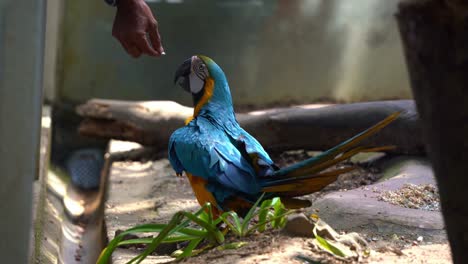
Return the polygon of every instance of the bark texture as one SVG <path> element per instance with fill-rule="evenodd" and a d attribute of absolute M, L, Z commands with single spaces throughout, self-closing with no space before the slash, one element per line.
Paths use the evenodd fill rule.
<path fill-rule="evenodd" d="M 397 16 L 413 92 L 422 122 L 423 134 L 427 143 L 428 154 L 432 162 L 439 187 L 444 218 L 452 251 L 454 263 L 468 263 L 468 197 L 466 189 L 468 185 L 468 49 L 468 22 L 466 14 L 468 10 L 466 1 L 451 0 L 430 0 L 426 1 L 413 1 L 401 3 Z"/>
<path fill-rule="evenodd" d="M 377 134 L 366 140 L 365 144 L 372 146 L 393 145 L 397 147 L 392 153 L 419 155 L 425 153 L 418 120 L 413 100 L 399 100 L 339 105 L 332 105 L 320 108 L 314 108 L 303 106 L 266 110 L 236 115 L 243 128 L 259 140 L 268 151 L 277 152 L 296 149 L 324 150 L 332 147 L 362 131 L 393 113 L 397 111 L 402 111 L 400 118 Z M 79 128 L 80 134 L 94 137 L 109 138 L 132 141 L 162 149 L 166 148 L 171 133 L 176 129 L 184 125 L 184 120 L 193 114 L 192 108 L 182 106 L 174 102 L 157 101 L 151 102 L 128 102 L 108 100 L 92 100 L 78 107 L 77 111 L 84 119 Z"/>

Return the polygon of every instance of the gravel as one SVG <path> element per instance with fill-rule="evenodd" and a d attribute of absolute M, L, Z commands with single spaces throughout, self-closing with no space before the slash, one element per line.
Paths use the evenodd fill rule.
<path fill-rule="evenodd" d="M 418 209 L 433 211 L 440 211 L 440 205 L 439 194 L 437 189 L 435 185 L 430 184 L 422 185 L 406 184 L 401 188 L 394 191 L 388 191 L 382 192 L 378 198 L 380 201 L 384 201 L 396 205 L 407 208 Z"/>

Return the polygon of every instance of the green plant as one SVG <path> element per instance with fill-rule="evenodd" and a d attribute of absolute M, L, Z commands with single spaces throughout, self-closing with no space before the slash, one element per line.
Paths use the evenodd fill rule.
<path fill-rule="evenodd" d="M 224 213 L 216 219 L 213 217 L 211 204 L 207 203 L 201 209 L 194 213 L 182 211 L 178 212 L 173 216 L 168 224 L 150 224 L 140 225 L 129 229 L 121 233 L 109 242 L 108 246 L 102 251 L 96 264 L 104 264 L 108 263 L 114 250 L 118 247 L 123 245 L 142 244 L 148 245 L 144 251 L 127 263 L 140 263 L 162 243 L 171 243 L 189 241 L 188 245 L 182 250 L 175 251 L 173 255 L 177 260 L 195 255 L 207 249 L 217 246 L 219 250 L 232 249 L 244 246 L 246 242 L 236 242 L 224 244 L 225 234 L 230 231 L 239 237 L 243 237 L 257 230 L 261 232 L 265 231 L 268 227 L 277 228 L 282 228 L 286 222 L 285 216 L 293 212 L 285 209 L 279 198 L 275 198 L 263 201 L 258 209 L 257 207 L 264 196 L 263 194 L 256 202 L 242 220 L 236 213 L 231 211 Z M 155 232 L 159 233 L 156 237 L 124 240 L 124 237 L 129 234 L 146 233 L 153 233 Z M 227 225 L 226 229 L 220 231 L 217 226 L 223 222 Z M 207 245 L 200 249 L 195 249 L 202 241 L 206 241 Z M 188 227 L 191 222 L 199 227 Z"/>
<path fill-rule="evenodd" d="M 243 219 L 238 216 L 237 213 L 232 211 L 223 213 L 220 217 L 233 233 L 234 233 L 239 237 L 243 237 L 256 230 L 262 232 L 266 230 L 268 224 L 271 224 L 271 228 L 280 228 L 284 227 L 286 220 L 285 216 L 293 212 L 289 210 L 286 210 L 280 199 L 276 197 L 270 200 L 264 200 L 258 209 L 257 207 L 264 195 L 262 195 L 251 208 Z M 258 215 L 258 221 L 256 224 L 252 224 L 253 220 Z"/>
<path fill-rule="evenodd" d="M 139 263 L 155 250 L 160 243 L 172 243 L 176 242 L 189 241 L 189 244 L 178 258 L 188 257 L 191 252 L 201 241 L 206 240 L 214 244 L 221 244 L 224 240 L 224 236 L 222 232 L 215 227 L 222 220 L 213 220 L 211 206 L 208 202 L 199 210 L 194 214 L 182 211 L 175 214 L 168 224 L 150 224 L 140 225 L 129 229 L 121 233 L 109 242 L 108 246 L 102 252 L 96 264 L 105 264 L 109 262 L 112 252 L 119 246 L 133 244 L 148 244 L 147 248 L 139 255 L 128 262 L 130 263 Z M 151 233 L 158 232 L 159 234 L 153 238 L 144 238 L 127 240 L 123 240 L 126 235 L 140 233 Z M 202 228 L 190 228 L 186 226 L 192 221 Z M 184 218 L 187 218 L 184 222 Z"/>

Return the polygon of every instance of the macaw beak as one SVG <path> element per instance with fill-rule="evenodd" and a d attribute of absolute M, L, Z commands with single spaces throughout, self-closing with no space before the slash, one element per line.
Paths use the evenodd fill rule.
<path fill-rule="evenodd" d="M 191 58 L 185 60 L 178 68 L 175 75 L 174 82 L 177 85 L 181 87 L 188 92 L 190 92 L 191 91 L 190 86 L 189 76 L 191 71 Z"/>

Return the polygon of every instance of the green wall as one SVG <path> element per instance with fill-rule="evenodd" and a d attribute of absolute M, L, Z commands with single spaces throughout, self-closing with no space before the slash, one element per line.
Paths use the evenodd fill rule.
<path fill-rule="evenodd" d="M 227 74 L 236 104 L 269 104 L 291 102 L 307 103 L 327 98 L 348 101 L 374 100 L 392 98 L 410 98 L 410 92 L 397 29 L 393 15 L 395 11 L 397 0 L 360 0 L 358 6 L 357 1 L 341 0 L 193 0 L 151 1 L 150 5 L 157 17 L 167 55 L 158 59 L 147 57 L 136 59 L 129 57 L 111 35 L 111 30 L 115 9 L 106 5 L 101 0 L 85 1 L 67 0 L 63 10 L 62 44 L 58 50 L 59 54 L 56 100 L 78 102 L 94 97 L 133 100 L 173 100 L 190 105 L 190 97 L 172 84 L 174 71 L 183 60 L 194 54 L 205 54 L 217 61 Z"/>

